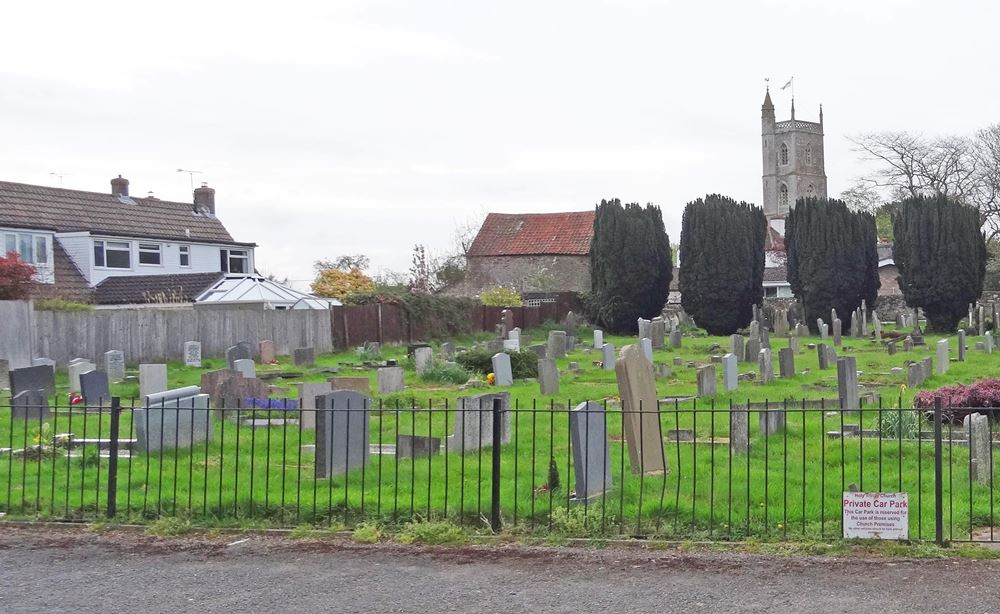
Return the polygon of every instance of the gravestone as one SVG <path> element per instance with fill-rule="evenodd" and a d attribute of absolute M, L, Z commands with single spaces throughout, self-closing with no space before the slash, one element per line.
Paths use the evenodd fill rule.
<path fill-rule="evenodd" d="M 407 458 L 411 459 L 431 457 L 438 454 L 440 450 L 442 439 L 438 437 L 415 435 L 407 435 L 399 434 L 396 440 L 396 458 Z"/>
<path fill-rule="evenodd" d="M 783 378 L 790 378 L 795 376 L 794 357 L 794 351 L 790 348 L 780 348 L 778 357 L 779 367 L 779 375 Z"/>
<path fill-rule="evenodd" d="M 644 355 L 645 355 L 650 362 L 653 362 L 653 347 L 652 340 L 648 338 L 640 339 L 640 345 Z M 613 349 L 612 352 L 613 355 Z"/>
<path fill-rule="evenodd" d="M 838 315 L 836 309 L 832 307 L 831 312 L 831 324 L 834 320 L 838 320 Z"/>
<path fill-rule="evenodd" d="M 896 341 L 889 341 L 886 345 L 888 355 L 892 356 L 896 354 L 897 350 Z"/>
<path fill-rule="evenodd" d="M 874 330 L 875 340 L 881 340 L 882 334 L 882 327 L 881 322 L 876 312 L 873 311 L 872 317 Z"/>
<path fill-rule="evenodd" d="M 512 371 L 509 353 L 500 352 L 492 356 L 492 366 L 495 377 L 495 386 L 511 386 L 513 383 Z"/>
<path fill-rule="evenodd" d="M 486 350 L 491 354 L 503 351 L 504 349 L 504 340 L 500 339 L 492 339 L 487 341 L 485 345 Z"/>
<path fill-rule="evenodd" d="M 723 381 L 723 385 L 724 391 L 729 392 L 735 391 L 738 386 L 738 362 L 734 353 L 728 353 L 722 357 Z"/>
<path fill-rule="evenodd" d="M 858 385 L 858 378 L 856 358 L 852 356 L 837 358 L 838 394 L 842 410 L 855 411 L 860 409 L 860 397 Z"/>
<path fill-rule="evenodd" d="M 252 354 L 249 347 L 249 344 L 245 342 L 241 342 L 228 348 L 227 349 L 225 354 L 228 368 L 235 369 L 235 361 L 242 359 L 252 359 Z"/>
<path fill-rule="evenodd" d="M 665 329 L 666 331 L 665 323 L 662 317 L 656 317 L 651 320 L 650 327 L 650 336 L 649 336 L 653 348 L 658 349 L 664 347 Z"/>
<path fill-rule="evenodd" d="M 571 335 L 566 335 L 566 349 L 567 353 L 573 351 L 575 351 L 576 347 L 576 337 Z"/>
<path fill-rule="evenodd" d="M 11 370 L 9 374 L 11 394 L 13 396 L 25 391 L 42 390 L 48 396 L 55 394 L 55 387 L 54 368 L 49 365 L 39 365 L 37 366 L 25 367 Z"/>
<path fill-rule="evenodd" d="M 454 344 L 450 342 L 445 342 L 440 345 L 442 355 L 445 360 L 452 360 L 455 356 L 456 352 Z"/>
<path fill-rule="evenodd" d="M 111 350 L 104 353 L 104 361 L 105 371 L 109 380 L 113 382 L 122 382 L 125 378 L 125 363 L 124 352 L 117 350 Z"/>
<path fill-rule="evenodd" d="M 299 415 L 300 425 L 303 430 L 311 430 L 316 428 L 316 398 L 332 392 L 338 389 L 329 382 L 321 382 L 319 383 L 297 383 L 296 385 L 300 408 Z M 367 388 L 367 378 L 364 379 Z M 362 392 L 363 395 L 367 396 L 366 392 Z"/>
<path fill-rule="evenodd" d="M 922 368 L 924 381 L 929 378 L 933 375 L 933 362 L 930 356 L 923 358 L 920 362 Z"/>
<path fill-rule="evenodd" d="M 604 342 L 603 339 L 603 331 L 599 329 L 595 329 L 593 332 L 593 348 L 597 349 L 602 347 Z"/>
<path fill-rule="evenodd" d="M 638 345 L 628 345 L 622 349 L 616 362 L 616 377 L 622 405 L 625 438 L 627 443 L 632 471 L 637 474 L 664 473 L 668 471 L 662 442 L 661 426 L 658 410 L 658 402 L 652 365 L 645 357 Z"/>
<path fill-rule="evenodd" d="M 730 449 L 732 455 L 748 455 L 750 446 L 749 425 L 749 412 L 743 407 L 735 406 L 730 413 Z"/>
<path fill-rule="evenodd" d="M 748 329 L 748 339 L 755 340 L 760 340 L 760 324 L 756 316 L 751 322 Z"/>
<path fill-rule="evenodd" d="M 680 329 L 675 329 L 670 332 L 670 346 L 675 349 L 682 348 L 682 335 Z"/>
<path fill-rule="evenodd" d="M 80 389 L 81 394 L 87 406 L 102 406 L 109 402 L 111 398 L 109 387 L 109 379 L 108 374 L 102 371 L 93 370 L 79 375 Z"/>
<path fill-rule="evenodd" d="M 993 336 L 992 331 L 987 331 L 984 336 L 984 351 L 988 354 L 992 354 L 994 346 L 994 340 Z"/>
<path fill-rule="evenodd" d="M 776 336 L 783 337 L 787 335 L 789 326 L 786 311 L 782 309 L 775 310 L 774 321 L 774 331 Z"/>
<path fill-rule="evenodd" d="M 987 416 L 979 413 L 973 413 L 966 416 L 963 421 L 969 445 L 970 473 L 972 480 L 985 484 L 990 484 L 992 480 L 991 469 L 992 456 L 991 451 L 992 434 L 989 420 Z"/>
<path fill-rule="evenodd" d="M 842 323 L 840 318 L 833 320 L 833 346 L 840 346 L 842 343 Z"/>
<path fill-rule="evenodd" d="M 569 414 L 569 424 L 574 466 L 576 501 L 588 502 L 602 495 L 612 488 L 611 460 L 606 429 L 606 418 L 603 406 L 597 402 L 590 401 L 577 405 Z"/>
<path fill-rule="evenodd" d="M 901 329 L 907 326 L 906 320 L 904 314 L 898 313 L 896 317 L 896 328 Z"/>
<path fill-rule="evenodd" d="M 949 368 L 950 361 L 949 356 L 950 351 L 949 344 L 949 339 L 945 338 L 938 341 L 936 347 L 937 373 L 938 375 L 946 374 Z"/>
<path fill-rule="evenodd" d="M 270 340 L 261 340 L 258 345 L 258 354 L 261 364 L 269 364 L 274 363 L 276 359 L 274 342 Z"/>
<path fill-rule="evenodd" d="M 211 407 L 220 407 L 223 400 L 221 392 L 223 382 L 234 377 L 242 377 L 238 372 L 232 369 L 221 369 L 203 373 L 200 380 L 200 388 L 203 394 L 209 394 Z"/>
<path fill-rule="evenodd" d="M 133 422 L 136 434 L 136 449 L 143 452 L 154 452 L 162 450 L 183 449 L 212 438 L 213 426 L 208 407 L 210 395 L 202 394 L 198 386 L 182 388 L 164 391 L 144 396 L 143 407 L 133 411 Z"/>
<path fill-rule="evenodd" d="M 655 371 L 656 377 L 661 378 L 667 378 L 672 376 L 672 370 L 670 365 L 662 363 L 655 364 Z"/>
<path fill-rule="evenodd" d="M 964 362 L 966 359 L 966 334 L 964 330 L 960 330 L 958 333 L 958 353 L 957 357 L 960 362 Z"/>
<path fill-rule="evenodd" d="M 501 314 L 501 322 L 503 326 L 503 331 L 505 337 L 506 333 L 514 328 L 514 315 L 512 311 L 508 309 L 504 309 Z"/>
<path fill-rule="evenodd" d="M 9 360 L 5 359 L 0 359 L 0 390 L 10 389 L 10 377 L 9 373 L 10 371 Z"/>
<path fill-rule="evenodd" d="M 380 354 L 381 349 L 381 345 L 379 342 L 369 341 L 364 343 L 363 348 L 364 353 L 376 355 Z"/>
<path fill-rule="evenodd" d="M 52 359 L 43 357 L 39 358 L 32 358 L 32 366 L 46 366 L 50 367 L 54 370 L 56 366 L 56 361 Z"/>
<path fill-rule="evenodd" d="M 796 336 L 792 337 L 789 337 L 788 342 L 788 348 L 792 350 L 793 354 L 798 354 L 801 350 L 800 339 Z"/>
<path fill-rule="evenodd" d="M 520 352 L 520 340 L 516 338 L 512 339 L 503 340 L 502 345 L 503 351 Z"/>
<path fill-rule="evenodd" d="M 771 350 L 767 348 L 764 348 L 759 351 L 758 356 L 759 379 L 761 383 L 766 384 L 774 381 L 773 355 Z"/>
<path fill-rule="evenodd" d="M 423 374 L 432 368 L 433 364 L 433 351 L 431 347 L 425 347 L 419 347 L 414 349 L 414 360 L 415 370 L 417 374 Z"/>
<path fill-rule="evenodd" d="M 750 363 L 754 363 L 758 361 L 759 357 L 759 353 L 761 349 L 759 338 L 748 338 L 744 347 L 744 358 L 743 362 Z"/>
<path fill-rule="evenodd" d="M 770 340 L 770 331 L 765 322 L 760 331 L 760 337 L 761 347 L 764 348 L 771 349 Z"/>
<path fill-rule="evenodd" d="M 139 364 L 140 399 L 148 396 L 164 392 L 168 390 L 167 364 Z"/>
<path fill-rule="evenodd" d="M 202 366 L 202 350 L 201 343 L 196 341 L 189 341 L 184 343 L 183 350 L 185 366 L 199 368 Z"/>
<path fill-rule="evenodd" d="M 459 397 L 456 401 L 455 424 L 452 435 L 445 439 L 445 453 L 466 453 L 485 447 L 492 447 L 494 442 L 493 423 L 493 399 L 501 399 L 501 421 L 500 444 L 508 444 L 511 440 L 512 414 L 510 410 L 510 395 L 506 392 L 491 394 L 486 394 L 469 397 Z"/>
<path fill-rule="evenodd" d="M 772 435 L 781 431 L 785 427 L 786 417 L 786 412 L 782 409 L 767 409 L 759 411 L 759 430 L 762 436 L 767 436 Z"/>
<path fill-rule="evenodd" d="M 254 361 L 249 359 L 239 359 L 234 362 L 234 369 L 246 378 L 256 378 L 256 370 Z"/>
<path fill-rule="evenodd" d="M 716 382 L 716 374 L 714 365 L 706 365 L 697 369 L 697 389 L 699 397 L 714 397 L 717 391 Z"/>
<path fill-rule="evenodd" d="M 906 352 L 912 351 L 914 347 L 914 342 L 911 336 L 906 336 L 903 341 L 903 351 Z"/>
<path fill-rule="evenodd" d="M 50 418 L 50 412 L 48 402 L 48 396 L 42 390 L 26 390 L 13 395 L 10 400 L 11 414 L 11 418 L 16 420 L 35 421 L 41 422 Z"/>
<path fill-rule="evenodd" d="M 293 364 L 296 366 L 312 366 L 315 362 L 315 352 L 313 347 L 306 347 L 304 348 L 297 348 L 293 350 Z"/>
<path fill-rule="evenodd" d="M 560 385 L 559 373 L 554 359 L 543 359 L 538 360 L 537 369 L 538 367 L 538 379 L 541 395 L 559 395 Z"/>
<path fill-rule="evenodd" d="M 82 359 L 70 364 L 67 369 L 69 386 L 71 391 L 76 392 L 80 392 L 80 383 L 79 379 L 81 374 L 90 371 L 96 370 L 96 364 Z"/>
<path fill-rule="evenodd" d="M 738 362 L 742 361 L 744 357 L 744 338 L 738 334 L 734 334 L 730 336 L 730 353 L 732 353 Z"/>
<path fill-rule="evenodd" d="M 332 390 L 352 390 L 368 396 L 370 393 L 370 379 L 367 377 L 358 377 L 338 376 L 336 377 L 331 377 L 327 380 L 331 386 Z"/>
<path fill-rule="evenodd" d="M 910 363 L 907 368 L 907 386 L 910 388 L 915 388 L 921 385 L 924 380 L 922 364 L 917 363 Z"/>
<path fill-rule="evenodd" d="M 611 343 L 605 343 L 602 347 L 602 368 L 606 370 L 614 370 L 616 361 L 615 358 L 615 346 Z"/>
<path fill-rule="evenodd" d="M 638 326 L 638 339 L 649 338 L 651 335 L 651 321 L 643 318 L 638 318 L 637 322 Z"/>
<path fill-rule="evenodd" d="M 316 445 L 315 460 L 315 478 L 334 477 L 363 467 L 367 464 L 369 455 L 369 397 L 353 391 L 340 390 L 321 395 L 315 398 Z"/>
<path fill-rule="evenodd" d="M 795 332 L 797 337 L 809 337 L 809 329 L 804 323 L 800 322 L 795 325 Z"/>
<path fill-rule="evenodd" d="M 529 346 L 528 350 L 534 353 L 537 357 L 541 358 L 545 358 L 547 354 L 547 344 L 534 344 Z"/>
<path fill-rule="evenodd" d="M 817 344 L 818 367 L 821 371 L 829 368 L 829 360 L 828 356 L 827 347 L 825 344 Z"/>
<path fill-rule="evenodd" d="M 515 340 L 520 341 L 521 337 L 521 330 L 519 327 L 515 327 L 508 332 L 507 339 L 510 340 Z"/>
<path fill-rule="evenodd" d="M 376 372 L 377 388 L 379 395 L 385 395 L 404 390 L 404 372 L 403 367 L 379 367 Z"/>
<path fill-rule="evenodd" d="M 549 331 L 546 350 L 546 358 L 555 359 L 565 358 L 566 354 L 566 333 L 563 331 L 554 331 Z"/>
<path fill-rule="evenodd" d="M 822 318 L 817 318 L 817 328 L 819 333 L 822 340 L 827 340 L 827 335 L 826 325 Z"/>

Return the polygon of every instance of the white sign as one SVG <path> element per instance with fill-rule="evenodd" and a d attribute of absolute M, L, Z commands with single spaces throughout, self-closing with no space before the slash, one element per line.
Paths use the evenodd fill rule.
<path fill-rule="evenodd" d="M 843 533 L 845 538 L 900 540 L 908 539 L 908 493 L 854 492 L 843 492 Z"/>

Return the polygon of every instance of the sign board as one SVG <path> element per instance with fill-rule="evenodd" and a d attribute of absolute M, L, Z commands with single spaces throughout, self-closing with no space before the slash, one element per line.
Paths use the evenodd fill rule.
<path fill-rule="evenodd" d="M 843 492 L 843 538 L 899 540 L 908 539 L 908 493 L 854 492 Z"/>

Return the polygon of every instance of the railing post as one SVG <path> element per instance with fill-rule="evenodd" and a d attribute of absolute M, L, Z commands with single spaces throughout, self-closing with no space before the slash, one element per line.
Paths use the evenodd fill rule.
<path fill-rule="evenodd" d="M 935 542 L 940 546 L 944 546 L 943 515 L 943 474 L 942 459 L 943 455 L 942 448 L 942 416 L 943 400 L 939 395 L 934 401 L 934 470 L 935 480 L 934 484 L 935 506 Z"/>
<path fill-rule="evenodd" d="M 494 397 L 492 408 L 492 467 L 491 498 L 491 515 L 490 522 L 491 530 L 495 533 L 499 533 L 501 526 L 500 501 L 501 446 L 502 436 L 502 400 Z"/>
<path fill-rule="evenodd" d="M 121 404 L 120 397 L 113 397 L 111 401 L 111 417 L 110 434 L 109 457 L 109 464 L 107 476 L 107 497 L 106 514 L 108 518 L 114 518 L 117 511 L 117 478 L 120 422 Z"/>

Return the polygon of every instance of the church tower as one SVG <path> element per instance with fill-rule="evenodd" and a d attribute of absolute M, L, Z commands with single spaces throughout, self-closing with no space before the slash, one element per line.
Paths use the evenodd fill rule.
<path fill-rule="evenodd" d="M 769 218 L 785 217 L 798 198 L 814 197 L 827 198 L 827 179 L 825 174 L 822 107 L 820 107 L 818 123 L 796 120 L 795 116 L 794 97 L 791 102 L 791 120 L 777 122 L 775 118 L 775 110 L 768 89 L 762 107 L 763 204 L 765 213 Z"/>

